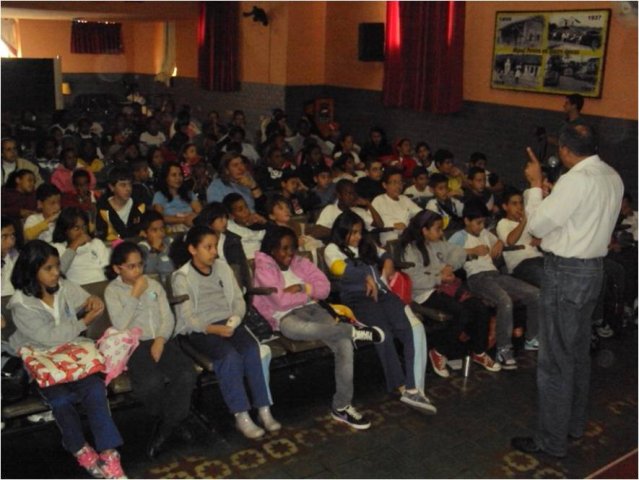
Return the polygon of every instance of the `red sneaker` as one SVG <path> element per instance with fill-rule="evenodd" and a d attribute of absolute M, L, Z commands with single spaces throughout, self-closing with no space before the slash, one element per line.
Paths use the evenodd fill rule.
<path fill-rule="evenodd" d="M 438 352 L 434 349 L 430 349 L 429 356 L 433 369 L 437 375 L 444 378 L 448 378 L 450 374 L 447 368 L 447 358 L 443 355 Z"/>
<path fill-rule="evenodd" d="M 98 463 L 100 458 L 93 448 L 89 445 L 85 445 L 82 449 L 75 453 L 75 456 L 77 460 L 79 465 L 85 469 L 94 478 L 104 478 L 102 471 Z"/>
<path fill-rule="evenodd" d="M 127 477 L 124 472 L 121 465 L 120 456 L 118 452 L 114 450 L 106 452 L 102 452 L 100 455 L 100 467 L 105 479 L 126 479 Z"/>
<path fill-rule="evenodd" d="M 482 366 L 487 370 L 493 372 L 497 372 L 501 370 L 501 365 L 499 362 L 495 362 L 487 353 L 483 352 L 484 353 L 478 354 L 472 353 L 472 361 Z"/>

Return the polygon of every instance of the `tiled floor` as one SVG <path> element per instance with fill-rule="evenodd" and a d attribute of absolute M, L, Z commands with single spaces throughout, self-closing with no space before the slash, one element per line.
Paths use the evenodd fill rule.
<path fill-rule="evenodd" d="M 205 408 L 214 420 L 216 433 L 199 430 L 197 442 L 188 446 L 173 445 L 174 449 L 151 463 L 143 454 L 150 424 L 139 407 L 113 413 L 127 443 L 122 449 L 123 463 L 130 477 L 200 478 L 221 477 L 250 478 L 473 478 L 500 477 L 527 478 L 583 477 L 637 447 L 637 330 L 631 329 L 624 335 L 604 341 L 600 350 L 593 358 L 593 369 L 589 428 L 584 438 L 570 447 L 568 457 L 558 461 L 546 456 L 535 457 L 514 452 L 509 445 L 510 436 L 532 433 L 535 408 L 535 354 L 520 352 L 520 370 L 493 374 L 474 368 L 466 381 L 457 371 L 447 380 L 428 372 L 427 390 L 439 409 L 437 416 L 426 416 L 413 411 L 386 394 L 380 366 L 373 350 L 361 350 L 356 357 L 356 405 L 367 412 L 375 424 L 369 431 L 358 432 L 330 421 L 328 408 L 332 391 L 332 364 L 331 359 L 318 361 L 295 372 L 295 378 L 290 378 L 288 371 L 274 371 L 271 383 L 275 401 L 274 414 L 285 426 L 282 432 L 256 442 L 247 441 L 236 432 L 215 386 L 207 389 L 204 400 Z M 62 449 L 56 427 L 49 425 L 34 432 L 22 435 L 2 435 L 2 478 L 81 478 L 83 473 Z"/>

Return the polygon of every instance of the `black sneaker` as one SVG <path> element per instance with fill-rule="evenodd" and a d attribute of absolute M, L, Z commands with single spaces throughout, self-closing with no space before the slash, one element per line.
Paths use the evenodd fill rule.
<path fill-rule="evenodd" d="M 357 341 L 362 342 L 382 343 L 385 339 L 385 335 L 382 329 L 378 327 L 358 326 L 353 325 L 352 338 L 353 342 Z"/>
<path fill-rule="evenodd" d="M 332 416 L 334 420 L 344 423 L 356 429 L 361 430 L 365 430 L 370 428 L 371 424 L 369 420 L 368 420 L 352 406 L 350 405 L 342 409 L 332 409 Z"/>

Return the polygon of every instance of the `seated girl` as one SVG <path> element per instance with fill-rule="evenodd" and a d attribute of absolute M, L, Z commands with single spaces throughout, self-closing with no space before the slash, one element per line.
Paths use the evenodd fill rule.
<path fill-rule="evenodd" d="M 270 411 L 271 397 L 268 381 L 268 367 L 270 363 L 270 348 L 260 344 L 245 326 L 241 323 L 247 309 L 238 284 L 229 265 L 221 260 L 216 260 L 218 236 L 207 227 L 195 226 L 189 230 L 184 241 L 191 259 L 172 275 L 172 288 L 175 295 L 188 294 L 189 299 L 177 306 L 176 333 L 186 335 L 194 347 L 211 359 L 225 403 L 235 417 L 237 429 L 248 438 L 255 439 L 263 436 L 266 432 L 254 423 L 249 414 L 251 405 L 244 381 L 246 376 L 251 393 L 252 406 L 257 408 L 260 422 L 267 431 L 274 432 L 281 429 L 281 424 L 274 419 Z M 261 364 L 261 349 L 264 353 L 265 365 Z"/>
<path fill-rule="evenodd" d="M 195 197 L 193 193 L 189 191 L 184 179 L 180 165 L 175 162 L 167 162 L 163 166 L 158 179 L 157 189 L 152 202 L 154 209 L 163 215 L 169 231 L 176 232 L 186 231 L 192 225 L 193 219 L 201 210 L 201 204 Z"/>
<path fill-rule="evenodd" d="M 80 285 L 98 282 L 106 280 L 104 269 L 109 263 L 110 250 L 101 239 L 93 238 L 88 234 L 89 222 L 88 215 L 82 210 L 76 207 L 67 207 L 62 210 L 57 220 L 52 239 L 53 245 L 58 251 L 60 258 L 60 269 L 66 278 Z"/>
<path fill-rule="evenodd" d="M 419 320 L 409 317 L 404 305 L 397 295 L 392 293 L 378 271 L 379 253 L 373 242 L 363 236 L 364 221 L 356 214 L 348 210 L 338 216 L 332 228 L 331 243 L 324 249 L 325 260 L 332 274 L 339 277 L 340 301 L 352 309 L 357 318 L 382 329 L 386 337 L 386 341 L 375 346 L 384 370 L 388 392 L 393 392 L 399 389 L 401 401 L 425 413 L 432 414 L 436 413 L 437 409 L 423 392 L 426 363 L 426 338 L 423 326 Z M 382 256 L 383 266 L 382 273 L 385 277 L 392 273 L 392 263 L 389 257 Z M 405 374 L 394 343 L 395 337 L 402 344 L 405 363 Z"/>
<path fill-rule="evenodd" d="M 275 226 L 266 234 L 260 251 L 255 254 L 255 286 L 278 288 L 277 292 L 271 295 L 254 297 L 253 304 L 258 311 L 269 323 L 274 331 L 280 330 L 285 336 L 293 340 L 319 340 L 325 343 L 335 354 L 335 373 L 336 391 L 333 397 L 332 415 L 335 420 L 345 423 L 357 429 L 368 429 L 371 423 L 351 405 L 353 393 L 353 341 L 358 340 L 384 342 L 384 332 L 377 327 L 355 327 L 348 323 L 336 323 L 335 319 L 318 301 L 325 300 L 330 291 L 330 283 L 324 274 L 310 261 L 296 255 L 298 245 L 295 233 L 287 227 Z"/>
<path fill-rule="evenodd" d="M 405 270 L 412 280 L 412 300 L 423 306 L 440 310 L 452 315 L 453 319 L 449 327 L 444 330 L 436 332 L 429 339 L 430 346 L 429 355 L 435 373 L 445 378 L 450 375 L 446 365 L 448 355 L 459 341 L 459 336 L 463 332 L 470 336 L 470 347 L 473 361 L 489 371 L 495 372 L 501 370 L 501 365 L 493 360 L 486 352 L 488 339 L 489 313 L 481 300 L 472 296 L 457 293 L 454 297 L 442 291 L 442 287 L 452 287 L 457 280 L 453 272 L 462 267 L 466 259 L 466 252 L 463 248 L 449 243 L 443 239 L 443 220 L 440 215 L 428 210 L 424 210 L 413 218 L 400 238 L 400 246 L 404 260 L 415 265 Z"/>
<path fill-rule="evenodd" d="M 59 255 L 54 247 L 41 240 L 33 240 L 25 245 L 16 263 L 12 276 L 12 282 L 16 290 L 7 307 L 11 312 L 17 331 L 10 337 L 10 344 L 17 351 L 24 346 L 40 349 L 50 349 L 78 339 L 91 323 L 103 313 L 104 305 L 99 298 L 92 296 L 75 283 L 61 278 Z M 95 373 L 79 380 L 37 389 L 52 412 L 62 436 L 62 443 L 65 449 L 75 456 L 79 464 L 95 478 L 126 478 L 121 466 L 119 453 L 115 449 L 124 443 L 110 415 L 104 380 Z M 88 420 L 89 426 L 95 442 L 96 450 L 87 443 L 76 403 L 81 403 Z"/>
<path fill-rule="evenodd" d="M 139 246 L 130 242 L 123 242 L 114 248 L 109 267 L 109 276 L 112 280 L 105 290 L 105 303 L 114 326 L 120 330 L 138 327 L 142 330 L 139 345 L 130 358 L 127 365 L 133 388 L 133 394 L 143 402 L 147 411 L 157 419 L 147 450 L 148 456 L 152 458 L 158 455 L 168 438 L 174 433 L 184 441 L 188 441 L 193 437 L 183 421 L 187 418 L 196 377 L 193 363 L 182 351 L 172 336 L 174 320 L 164 289 L 160 283 L 144 275 L 143 253 Z"/>

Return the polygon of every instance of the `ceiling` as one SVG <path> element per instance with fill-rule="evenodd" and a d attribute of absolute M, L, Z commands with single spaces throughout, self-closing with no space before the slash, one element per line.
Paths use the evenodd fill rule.
<path fill-rule="evenodd" d="M 56 2 L 34 1 L 2 1 L 0 8 L 0 17 L 6 18 L 49 20 L 71 20 L 77 18 L 92 20 L 126 20 L 149 21 L 164 21 L 197 18 L 199 10 L 198 2 L 180 2 L 106 1 L 88 2 L 66 1 Z"/>

